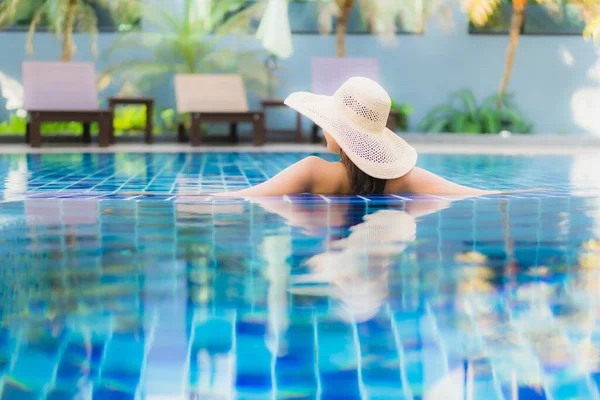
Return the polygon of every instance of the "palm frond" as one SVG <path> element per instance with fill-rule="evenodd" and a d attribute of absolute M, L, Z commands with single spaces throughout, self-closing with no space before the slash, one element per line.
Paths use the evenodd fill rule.
<path fill-rule="evenodd" d="M 495 134 L 501 132 L 501 126 L 500 121 L 498 116 L 498 112 L 497 108 L 493 108 L 483 108 L 480 113 L 482 124 L 483 131 L 489 133 Z"/>
<path fill-rule="evenodd" d="M 435 3 L 434 2 L 422 0 L 416 0 L 409 2 L 399 2 L 398 7 L 399 7 L 398 14 L 394 17 L 401 23 L 405 30 L 413 32 L 423 32 L 425 29 L 425 21 L 430 14 L 427 4 Z"/>
<path fill-rule="evenodd" d="M 598 15 L 598 16 L 590 20 L 590 21 L 586 27 L 584 32 L 584 36 L 587 38 L 591 38 L 595 40 L 596 40 L 600 39 L 600 15 Z"/>
<path fill-rule="evenodd" d="M 556 19 L 564 19 L 564 13 L 566 4 L 561 0 L 545 0 L 540 4 L 542 4 L 550 16 Z"/>
<path fill-rule="evenodd" d="M 145 32 L 178 32 L 182 27 L 182 19 L 179 19 L 168 11 L 161 8 L 151 7 L 144 7 L 144 20 Z"/>
<path fill-rule="evenodd" d="M 46 2 L 44 8 L 45 9 L 44 13 L 46 17 L 48 24 L 48 29 L 54 32 L 58 37 L 62 37 L 63 28 L 67 11 L 67 0 L 56 0 Z"/>
<path fill-rule="evenodd" d="M 134 86 L 142 92 L 170 77 L 174 73 L 181 72 L 177 64 L 165 63 L 159 63 L 152 59 L 148 60 L 136 58 L 128 58 L 112 65 L 102 73 L 100 80 L 105 82 L 104 87 L 111 83 L 120 86 L 128 84 Z"/>
<path fill-rule="evenodd" d="M 266 1 L 261 0 L 230 17 L 221 25 L 215 28 L 215 32 L 221 34 L 227 34 L 245 32 L 249 31 L 252 25 L 252 22 L 259 20 L 261 15 L 263 14 L 266 7 Z"/>
<path fill-rule="evenodd" d="M 451 123 L 451 119 L 447 117 L 443 117 L 436 120 L 427 125 L 422 122 L 420 125 L 419 129 L 431 133 L 441 133 L 449 131 L 448 127 Z"/>
<path fill-rule="evenodd" d="M 199 57 L 200 63 L 199 61 L 198 70 L 200 72 L 206 73 L 215 72 L 221 72 L 232 68 L 231 65 L 233 64 L 237 64 L 236 53 L 233 49 L 227 48 L 222 49 L 213 49 L 207 53 L 205 57 Z"/>
<path fill-rule="evenodd" d="M 493 94 L 484 99 L 484 100 L 481 107 L 484 109 L 496 109 L 499 96 L 498 94 Z M 503 96 L 503 100 L 505 104 L 510 101 L 512 95 L 510 94 L 504 94 Z"/>
<path fill-rule="evenodd" d="M 90 4 L 86 3 L 82 3 L 79 7 L 76 20 L 77 25 L 76 25 L 79 31 L 87 33 L 91 35 L 90 42 L 90 50 L 93 56 L 96 57 L 98 53 L 98 49 L 97 45 L 98 41 L 98 20 L 95 12 L 93 8 Z"/>
<path fill-rule="evenodd" d="M 341 12 L 340 7 L 334 2 L 323 0 L 318 0 L 318 24 L 319 30 L 321 34 L 328 34 L 332 32 L 333 28 L 333 19 L 339 16 Z"/>
<path fill-rule="evenodd" d="M 108 9 L 111 14 L 119 17 L 119 20 L 124 23 L 131 24 L 137 22 L 140 18 L 142 14 L 142 1 L 130 0 L 96 0 L 99 4 Z"/>
<path fill-rule="evenodd" d="M 443 131 L 461 133 L 498 133 L 505 129 L 518 133 L 531 133 L 532 126 L 527 120 L 514 102 L 512 95 L 505 96 L 506 101 L 503 107 L 499 109 L 495 106 L 499 95 L 495 94 L 486 98 L 479 107 L 475 101 L 475 96 L 469 91 L 463 90 L 452 94 L 450 103 L 440 105 L 432 109 L 420 123 L 419 129 L 429 132 L 438 132 Z M 458 108 L 452 106 L 457 102 L 464 107 Z"/>
<path fill-rule="evenodd" d="M 22 4 L 22 0 L 7 0 L 0 2 L 0 28 L 2 28 L 13 23 L 17 15 L 17 11 L 20 4 Z"/>
<path fill-rule="evenodd" d="M 472 118 L 476 118 L 477 114 L 477 106 L 475 97 L 470 90 L 463 89 L 454 93 L 452 96 L 456 101 L 460 102 L 464 106 L 465 112 L 471 115 Z"/>
<path fill-rule="evenodd" d="M 398 26 L 397 23 L 403 13 L 420 2 L 419 0 L 415 0 L 411 2 L 400 2 L 392 0 L 383 0 L 379 1 L 367 0 L 360 0 L 359 4 L 360 8 L 361 17 L 368 22 L 371 31 L 377 35 L 381 39 L 388 43 L 394 42 L 396 38 L 395 34 Z"/>
<path fill-rule="evenodd" d="M 500 4 L 502 0 L 462 0 L 463 9 L 467 14 L 470 20 L 477 25 L 482 26 L 486 24 L 491 15 L 493 15 L 497 8 Z"/>
<path fill-rule="evenodd" d="M 452 119 L 452 116 L 457 114 L 460 112 L 450 105 L 446 104 L 442 104 L 435 107 L 428 112 L 419 125 L 419 129 L 423 131 L 430 132 L 440 132 L 436 129 L 442 129 L 442 127 L 450 123 Z M 445 121 L 443 125 L 438 122 L 442 120 Z"/>
<path fill-rule="evenodd" d="M 44 8 L 39 8 L 35 13 L 31 21 L 28 31 L 26 46 L 26 51 L 29 55 L 33 55 L 34 51 L 33 40 L 36 29 L 40 22 L 44 12 Z"/>
<path fill-rule="evenodd" d="M 567 10 L 574 10 L 579 13 L 582 19 L 587 24 L 583 33 L 586 39 L 596 39 L 600 38 L 600 1 L 596 0 L 570 0 L 566 2 L 563 0 L 543 0 L 542 3 L 549 12 L 552 15 L 556 18 L 564 18 Z"/>
<path fill-rule="evenodd" d="M 242 75 L 249 91 L 259 91 L 261 87 L 266 87 L 267 76 L 262 57 L 262 50 L 240 50 L 226 33 L 233 31 L 244 31 L 243 23 L 249 24 L 259 7 L 252 7 L 240 10 L 240 4 L 245 2 L 241 0 L 220 0 L 211 2 L 211 19 L 216 25 L 207 25 L 203 23 L 203 16 L 194 10 L 192 0 L 186 0 L 186 10 L 182 16 L 176 16 L 166 11 L 147 8 L 145 14 L 152 15 L 151 30 L 143 33 L 126 33 L 112 45 L 106 55 L 111 58 L 119 53 L 135 53 L 141 55 L 113 63 L 104 73 L 113 81 L 133 83 L 149 87 L 176 73 L 234 73 Z M 219 25 L 226 18 L 231 17 L 223 26 Z M 213 33 L 212 26 L 218 27 Z M 232 18 L 229 12 L 236 14 Z"/>
<path fill-rule="evenodd" d="M 422 22 L 423 24 L 428 20 L 437 17 L 437 18 L 444 29 L 451 29 L 454 25 L 454 21 L 453 14 L 456 7 L 462 0 L 426 0 L 428 1 L 419 0 L 423 2 Z"/>
<path fill-rule="evenodd" d="M 140 49 L 150 48 L 154 48 L 169 35 L 167 34 L 161 34 L 150 32 L 129 32 L 119 36 L 112 44 L 102 55 L 103 58 L 112 58 L 117 53 L 140 52 Z"/>

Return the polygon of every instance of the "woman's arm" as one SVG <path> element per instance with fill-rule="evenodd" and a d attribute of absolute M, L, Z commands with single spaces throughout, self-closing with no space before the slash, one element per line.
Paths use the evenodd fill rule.
<path fill-rule="evenodd" d="M 256 197 L 277 196 L 289 194 L 308 193 L 313 193 L 318 188 L 319 176 L 319 170 L 326 168 L 325 164 L 329 164 L 326 161 L 314 156 L 310 156 L 287 168 L 272 178 L 256 186 L 238 191 L 216 194 L 216 196 L 235 197 Z"/>
<path fill-rule="evenodd" d="M 404 178 L 403 186 L 406 192 L 412 193 L 450 195 L 472 195 L 476 196 L 488 194 L 496 194 L 496 191 L 487 191 L 464 186 L 456 184 L 428 171 L 415 167 Z"/>

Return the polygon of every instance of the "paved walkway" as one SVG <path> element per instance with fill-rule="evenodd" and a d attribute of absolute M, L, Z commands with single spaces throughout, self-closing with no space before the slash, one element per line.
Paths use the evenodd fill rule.
<path fill-rule="evenodd" d="M 114 145 L 108 148 L 100 148 L 94 145 L 88 146 L 74 145 L 70 146 L 49 144 L 36 149 L 20 144 L 0 146 L 0 154 L 45 153 L 75 153 L 148 152 L 155 153 L 168 152 L 322 152 L 327 150 L 324 146 L 307 144 L 268 144 L 262 147 L 255 147 L 250 145 L 224 146 L 215 145 L 199 147 L 192 147 L 186 144 L 156 144 L 152 145 L 127 143 Z M 502 143 L 425 143 L 418 141 L 411 141 L 409 136 L 408 141 L 421 153 L 464 154 L 600 154 L 600 146 L 582 144 L 578 143 L 572 144 L 565 143 L 559 144 L 550 144 L 541 142 L 537 145 L 510 142 Z"/>

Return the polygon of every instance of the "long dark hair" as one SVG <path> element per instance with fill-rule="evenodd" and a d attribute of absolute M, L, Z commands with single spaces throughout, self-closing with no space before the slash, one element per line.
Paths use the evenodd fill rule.
<path fill-rule="evenodd" d="M 345 167 L 349 178 L 351 194 L 358 195 L 380 195 L 384 194 L 387 181 L 388 180 L 375 178 L 367 174 L 357 167 L 343 151 L 340 152 L 341 158 L 341 162 Z"/>

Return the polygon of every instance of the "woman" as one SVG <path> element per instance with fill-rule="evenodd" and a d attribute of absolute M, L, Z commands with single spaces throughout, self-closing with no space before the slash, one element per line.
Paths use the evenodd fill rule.
<path fill-rule="evenodd" d="M 415 149 L 386 127 L 391 106 L 391 99 L 384 89 L 375 82 L 367 78 L 355 77 L 345 82 L 332 97 L 303 92 L 291 94 L 284 103 L 322 127 L 329 151 L 341 155 L 340 162 L 329 162 L 314 156 L 308 157 L 286 169 L 271 179 L 259 185 L 247 189 L 219 195 L 246 197 L 309 193 L 331 195 L 375 195 L 397 193 L 417 193 L 459 195 L 478 195 L 495 193 L 457 185 L 416 166 L 417 156 Z"/>

